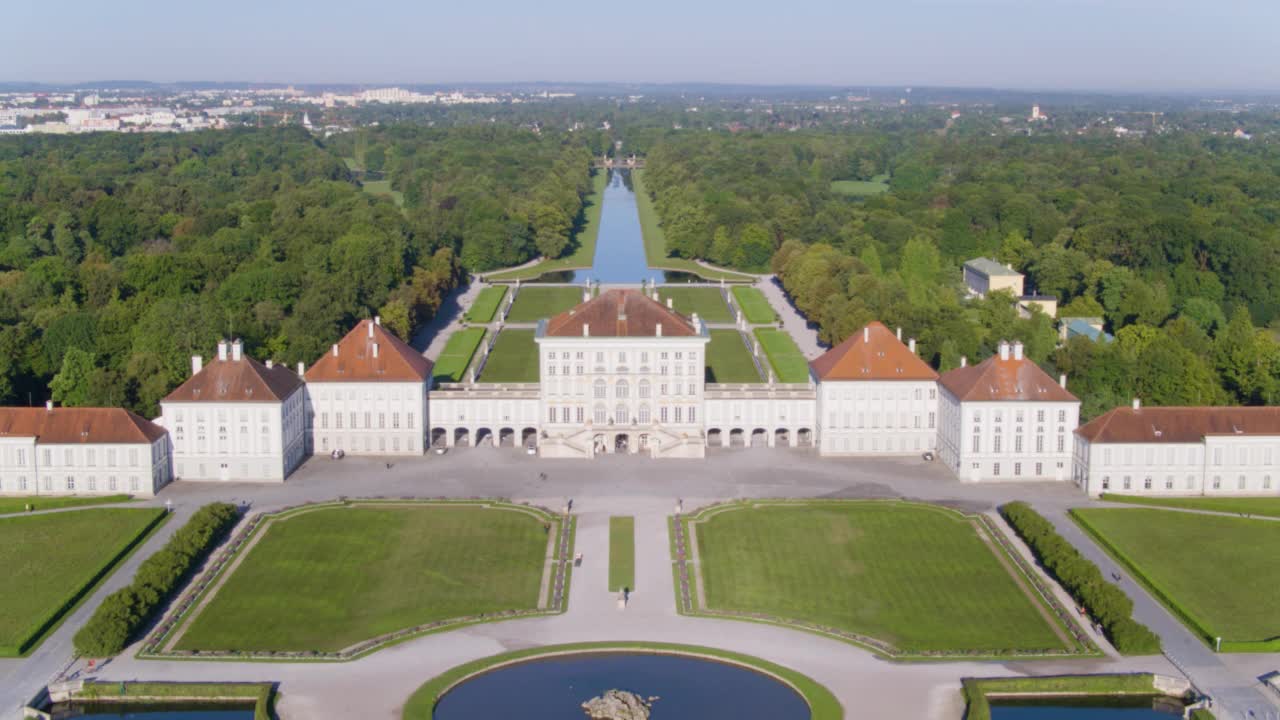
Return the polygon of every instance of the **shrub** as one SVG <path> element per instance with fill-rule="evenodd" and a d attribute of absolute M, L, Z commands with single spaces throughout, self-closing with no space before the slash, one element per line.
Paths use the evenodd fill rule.
<path fill-rule="evenodd" d="M 1133 604 L 1130 598 L 1116 586 L 1106 581 L 1098 567 L 1058 534 L 1051 523 L 1024 502 L 1013 502 L 1000 507 L 1001 514 L 1028 545 L 1040 563 L 1062 586 L 1098 623 L 1114 647 L 1124 655 L 1153 654 L 1160 652 L 1160 639 L 1148 628 L 1132 619 Z"/>
<path fill-rule="evenodd" d="M 234 525 L 238 517 L 235 506 L 224 503 L 213 503 L 200 508 L 184 526 L 174 533 L 164 547 L 142 563 L 131 585 L 108 596 L 87 623 L 74 636 L 74 646 L 79 654 L 91 657 L 104 657 L 117 654 L 127 645 L 139 628 L 143 627 L 180 587 L 183 580 Z"/>

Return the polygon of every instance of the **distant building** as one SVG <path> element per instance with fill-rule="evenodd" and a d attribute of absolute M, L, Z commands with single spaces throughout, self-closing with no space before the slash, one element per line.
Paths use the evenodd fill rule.
<path fill-rule="evenodd" d="M 0 407 L 0 494 L 35 495 L 101 495 L 123 493 L 149 498 L 171 481 L 168 437 L 163 428 L 127 410 L 119 408 L 56 408 L 49 402 L 44 408 Z"/>
<path fill-rule="evenodd" d="M 1114 409 L 1085 424 L 1075 432 L 1074 467 L 1076 484 L 1090 496 L 1108 492 L 1139 495 L 1280 495 L 1280 407 L 1144 407 L 1135 399 L 1132 406 Z"/>
<path fill-rule="evenodd" d="M 1010 290 L 1015 297 L 1022 297 L 1024 293 L 1024 276 L 1010 267 L 988 258 L 976 258 L 963 264 L 963 279 L 970 294 L 979 297 L 984 297 L 988 293 L 1000 290 Z"/>
<path fill-rule="evenodd" d="M 184 480 L 282 482 L 305 458 L 305 394 L 301 375 L 268 361 L 265 365 L 245 355 L 240 339 L 230 343 L 219 341 L 217 357 L 206 366 L 200 356 L 192 357 L 192 376 L 161 401 L 161 424 L 171 433 L 175 477 Z"/>
<path fill-rule="evenodd" d="M 309 449 L 314 454 L 328 454 L 338 450 L 351 454 L 380 455 L 421 455 L 427 448 L 427 398 L 432 369 L 432 363 L 382 326 L 378 317 L 363 320 L 306 371 Z"/>
<path fill-rule="evenodd" d="M 1018 298 L 1018 311 L 1020 316 L 1026 318 L 1031 316 L 1032 307 L 1038 308 L 1051 318 L 1057 317 L 1058 300 L 1055 296 L 1043 295 L 1033 293 L 1024 295 Z"/>
<path fill-rule="evenodd" d="M 1113 336 L 1103 330 L 1104 322 L 1102 318 L 1076 317 L 1072 318 L 1063 318 L 1059 325 L 1060 340 L 1065 343 L 1073 337 L 1085 337 L 1096 342 L 1110 342 L 1114 340 Z"/>
<path fill-rule="evenodd" d="M 1065 375 L 1056 383 L 1035 363 L 1024 356 L 1022 344 L 1001 341 L 997 354 L 975 366 L 964 365 L 943 374 L 939 379 L 940 395 L 939 458 L 963 481 L 1067 480 L 1071 476 L 1072 447 L 1068 444 L 1070 434 L 1078 425 L 1080 401 L 1066 389 Z"/>
<path fill-rule="evenodd" d="M 1029 120 L 1036 122 L 1048 120 L 1048 117 L 1042 113 L 1039 105 L 1035 103 L 1032 107 L 1031 114 Z"/>
<path fill-rule="evenodd" d="M 818 447 L 822 455 L 915 454 L 934 449 L 937 433 L 937 373 L 915 353 L 915 339 L 910 339 L 907 344 L 880 322 L 873 322 L 813 361 L 810 368 L 818 380 L 817 411 L 819 423 Z"/>

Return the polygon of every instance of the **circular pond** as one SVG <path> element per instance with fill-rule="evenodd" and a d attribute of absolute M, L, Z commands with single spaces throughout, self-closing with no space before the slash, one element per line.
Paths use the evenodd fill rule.
<path fill-rule="evenodd" d="M 804 698 L 789 686 L 768 675 L 736 665 L 696 657 L 638 652 L 610 652 L 544 657 L 500 667 L 469 678 L 445 693 L 434 707 L 433 720 L 460 720 L 481 717 L 520 717 L 526 720 L 558 720 L 586 716 L 581 704 L 612 689 L 626 690 L 644 698 L 656 697 L 651 709 L 654 720 L 703 720 L 714 717 L 758 717 L 776 720 L 809 720 L 811 712 Z"/>

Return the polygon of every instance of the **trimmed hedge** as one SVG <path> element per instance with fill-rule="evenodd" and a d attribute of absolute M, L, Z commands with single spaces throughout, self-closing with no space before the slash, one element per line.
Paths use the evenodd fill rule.
<path fill-rule="evenodd" d="M 187 523 L 174 534 L 163 548 L 143 562 L 130 585 L 108 596 L 87 623 L 74 636 L 74 647 L 79 654 L 90 657 L 107 657 L 117 654 L 125 648 L 135 633 L 149 621 L 180 587 L 182 581 L 224 537 L 239 518 L 236 506 L 225 503 L 212 503 L 199 509 Z"/>
<path fill-rule="evenodd" d="M 1106 581 L 1098 567 L 1058 534 L 1051 523 L 1024 502 L 1013 502 L 999 507 L 1000 513 L 1028 545 L 1040 563 L 1062 586 L 1097 621 L 1112 644 L 1120 653 L 1128 655 L 1156 654 L 1161 650 L 1159 638 L 1147 627 L 1132 619 L 1133 601 L 1119 588 Z"/>

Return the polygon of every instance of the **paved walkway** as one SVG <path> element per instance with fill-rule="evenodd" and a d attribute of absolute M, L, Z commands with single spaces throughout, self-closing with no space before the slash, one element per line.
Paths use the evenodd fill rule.
<path fill-rule="evenodd" d="M 484 284 L 476 280 L 455 289 L 443 302 L 432 320 L 418 329 L 413 338 L 411 346 L 421 351 L 423 355 L 434 362 L 439 357 L 452 334 L 462 327 L 462 318 L 465 310 L 472 305 Z"/>
<path fill-rule="evenodd" d="M 391 469 L 377 458 L 311 459 L 283 485 L 178 482 L 144 505 L 173 501 L 178 514 L 28 659 L 0 661 L 0 717 L 4 718 L 70 659 L 70 638 L 106 594 L 127 583 L 136 568 L 201 504 L 214 500 L 251 501 L 256 511 L 339 496 L 501 496 L 559 509 L 571 496 L 579 522 L 576 549 L 585 555 L 572 580 L 569 611 L 563 615 L 496 623 L 422 637 L 351 663 L 328 664 L 142 661 L 126 656 L 111 662 L 98 676 L 109 680 L 272 680 L 281 682 L 285 719 L 345 717 L 396 718 L 402 702 L 425 680 L 461 662 L 519 648 L 591 640 L 645 640 L 708 645 L 764 657 L 807 674 L 831 688 L 854 717 L 957 720 L 961 713 L 959 678 L 969 676 L 1145 671 L 1180 675 L 1165 657 L 967 663 L 892 664 L 849 644 L 811 634 L 746 622 L 680 617 L 676 612 L 665 521 L 679 497 L 690 511 L 715 501 L 747 497 L 900 497 L 932 501 L 981 513 L 1011 499 L 1025 499 L 1060 526 L 1059 530 L 1108 573 L 1116 568 L 1064 515 L 1068 507 L 1098 505 L 1064 483 L 962 484 L 937 464 L 915 459 L 832 459 L 793 449 L 712 449 L 707 460 L 654 460 L 617 455 L 590 461 L 533 459 L 512 450 L 484 447 L 393 462 Z M 1160 633 L 1170 653 L 1200 687 L 1234 712 L 1278 713 L 1257 690 L 1253 677 L 1280 666 L 1280 655 L 1215 656 L 1141 589 L 1126 579 L 1124 587 L 1134 597 L 1138 618 Z M 636 590 L 627 609 L 619 610 L 607 585 L 608 516 L 629 514 L 636 518 Z"/>
<path fill-rule="evenodd" d="M 819 339 L 816 325 L 809 322 L 795 307 L 776 276 L 768 275 L 758 280 L 754 286 L 762 291 L 781 320 L 784 330 L 790 334 L 806 359 L 813 360 L 827 350 L 827 345 Z"/>

